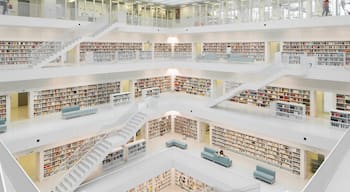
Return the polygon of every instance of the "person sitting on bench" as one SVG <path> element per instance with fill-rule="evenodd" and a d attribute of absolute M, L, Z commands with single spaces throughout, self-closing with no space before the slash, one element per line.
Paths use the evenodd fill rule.
<path fill-rule="evenodd" d="M 218 156 L 225 157 L 226 156 L 223 151 L 224 150 L 221 150 L 218 152 L 217 153 Z"/>

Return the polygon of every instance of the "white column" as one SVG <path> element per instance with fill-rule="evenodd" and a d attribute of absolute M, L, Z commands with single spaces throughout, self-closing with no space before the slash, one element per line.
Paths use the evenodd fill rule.
<path fill-rule="evenodd" d="M 197 120 L 196 119 L 197 125 L 197 142 L 201 142 L 202 138 L 200 127 L 200 122 Z"/>
<path fill-rule="evenodd" d="M 171 133 L 175 133 L 175 116 L 171 115 Z"/>
<path fill-rule="evenodd" d="M 145 125 L 145 137 L 146 141 L 149 141 L 149 125 L 148 120 Z"/>
<path fill-rule="evenodd" d="M 306 177 L 306 173 L 307 169 L 306 171 L 307 166 L 304 164 L 308 161 L 305 159 L 307 158 L 305 154 L 306 152 L 305 150 L 300 148 L 300 156 L 301 154 L 300 159 L 300 178 L 301 176 L 304 180 Z"/>
<path fill-rule="evenodd" d="M 6 121 L 8 124 L 11 120 L 11 114 L 10 116 L 11 112 L 11 106 L 10 95 L 6 95 Z"/>
<path fill-rule="evenodd" d="M 310 90 L 310 117 L 315 117 L 316 113 L 316 101 L 315 90 Z"/>
<path fill-rule="evenodd" d="M 212 133 L 214 125 L 213 124 L 209 124 L 209 131 L 210 129 L 209 134 L 209 143 L 211 147 L 212 145 Z"/>

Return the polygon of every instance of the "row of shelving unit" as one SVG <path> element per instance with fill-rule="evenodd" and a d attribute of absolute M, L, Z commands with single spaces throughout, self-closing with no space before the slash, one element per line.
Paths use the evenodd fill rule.
<path fill-rule="evenodd" d="M 110 97 L 110 103 L 114 105 L 118 105 L 128 103 L 130 103 L 132 99 L 132 95 L 131 92 L 123 92 L 121 93 L 111 94 Z"/>
<path fill-rule="evenodd" d="M 194 77 L 176 76 L 175 79 L 174 86 L 174 90 L 177 92 L 183 92 L 189 94 L 204 96 L 210 96 L 211 94 L 212 83 L 210 79 L 198 78 Z"/>
<path fill-rule="evenodd" d="M 103 137 L 103 135 L 99 135 L 90 138 L 84 139 L 74 142 L 59 146 L 50 148 L 40 151 L 40 172 L 39 179 L 41 180 L 50 176 L 54 175 L 58 173 L 66 170 L 73 166 L 82 156 L 86 154 L 95 143 Z"/>
<path fill-rule="evenodd" d="M 137 79 L 134 84 L 134 88 L 135 98 L 143 96 L 142 95 L 142 90 L 145 89 L 158 87 L 160 89 L 160 93 L 171 91 L 171 76 L 163 76 L 159 77 L 155 77 L 149 78 Z"/>
<path fill-rule="evenodd" d="M 215 42 L 211 43 L 203 43 L 203 52 L 206 53 L 227 54 L 227 52 L 228 46 L 231 53 L 236 54 L 240 54 L 238 55 L 249 57 L 247 58 L 252 58 L 256 61 L 261 62 L 265 61 L 265 42 Z"/>
<path fill-rule="evenodd" d="M 85 55 L 86 57 L 86 53 L 90 52 L 93 53 L 93 61 L 111 61 L 116 59 L 116 52 L 122 51 L 126 51 L 126 53 L 130 53 L 130 51 L 142 51 L 143 47 L 143 43 L 132 43 L 112 42 L 84 42 L 80 44 L 80 58 L 81 62 L 86 60 Z"/>
<path fill-rule="evenodd" d="M 35 91 L 33 97 L 34 98 L 33 103 L 34 104 L 33 111 L 33 115 L 38 116 L 58 112 L 60 112 L 62 108 L 75 105 L 78 105 L 82 107 L 94 106 L 95 105 L 107 103 L 110 101 L 110 95 L 116 93 L 120 93 L 120 82 L 111 82 L 113 83 L 94 84 L 90 85 L 73 87 L 54 89 Z"/>
<path fill-rule="evenodd" d="M 50 55 L 56 51 L 61 45 L 61 43 L 59 42 L 53 42 L 33 41 L 0 41 L 0 65 L 23 65 L 30 64 L 33 58 L 43 58 Z"/>
<path fill-rule="evenodd" d="M 191 192 L 214 192 L 214 188 L 201 181 L 190 176 L 180 171 L 176 170 L 175 171 L 175 180 L 174 178 L 175 185 L 186 191 Z"/>
<path fill-rule="evenodd" d="M 148 138 L 151 139 L 155 138 L 156 137 L 162 136 L 166 134 L 171 132 L 171 122 L 172 124 L 171 118 L 173 118 L 169 115 L 170 116 L 166 116 L 148 121 Z"/>
<path fill-rule="evenodd" d="M 301 150 L 298 148 L 275 142 L 264 139 L 246 134 L 216 126 L 214 126 L 212 130 L 212 144 L 219 147 L 253 158 L 259 160 L 288 171 L 294 174 L 299 175 L 301 174 L 301 162 L 302 164 Z"/>
<path fill-rule="evenodd" d="M 146 146 L 146 141 L 143 139 L 137 141 L 128 143 L 129 144 L 124 145 L 121 147 L 116 148 L 115 151 L 107 155 L 105 159 L 102 161 L 102 165 L 104 171 L 105 170 L 111 169 L 117 167 L 122 164 L 129 160 L 131 160 L 144 155 L 146 154 L 147 147 Z"/>
<path fill-rule="evenodd" d="M 145 182 L 140 184 L 135 187 L 128 190 L 126 191 L 129 192 L 160 192 L 166 188 L 171 186 L 172 182 L 172 170 L 168 170 L 155 177 L 150 179 Z"/>
<path fill-rule="evenodd" d="M 7 96 L 0 96 L 0 119 L 6 120 L 7 118 Z"/>
<path fill-rule="evenodd" d="M 283 118 L 291 119 L 302 120 L 305 118 L 306 110 L 306 108 L 304 104 L 300 104 L 296 103 L 279 101 L 275 101 L 271 103 L 271 107 L 274 112 L 275 112 L 275 116 Z"/>
<path fill-rule="evenodd" d="M 291 64 L 301 64 L 300 55 L 305 54 L 308 56 L 313 56 L 317 57 L 317 64 L 323 66 L 342 66 L 350 64 L 350 55 L 345 53 L 350 50 L 350 41 L 297 41 L 293 42 L 283 42 L 282 53 L 286 55 L 288 63 Z"/>
<path fill-rule="evenodd" d="M 300 104 L 304 104 L 306 107 L 306 115 L 310 115 L 310 98 L 311 92 L 308 90 L 303 90 L 286 88 L 266 86 L 265 88 L 257 90 L 248 90 L 242 91 L 239 95 L 232 98 L 231 97 L 231 101 L 244 104 L 252 104 L 261 107 L 269 107 L 271 102 L 274 101 L 280 101 L 296 103 Z"/>
<path fill-rule="evenodd" d="M 175 133 L 177 133 L 190 138 L 197 140 L 198 138 L 198 124 L 196 120 L 191 119 L 181 116 L 176 116 L 174 122 L 174 129 Z"/>

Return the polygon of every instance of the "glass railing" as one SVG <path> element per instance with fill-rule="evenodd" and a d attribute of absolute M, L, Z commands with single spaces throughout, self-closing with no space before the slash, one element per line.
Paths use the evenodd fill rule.
<path fill-rule="evenodd" d="M 296 65 L 307 62 L 312 63 L 312 67 L 329 68 L 341 69 L 343 68 L 348 69 L 350 66 L 350 52 L 332 52 L 318 53 L 314 53 L 310 54 L 301 52 L 293 53 L 283 52 L 281 55 L 281 59 L 282 63 L 292 65 Z"/>
<path fill-rule="evenodd" d="M 166 17 L 152 16 L 150 12 L 148 16 L 143 16 L 135 15 L 136 11 L 127 13 L 119 9 L 118 11 L 106 4 L 96 4 L 92 7 L 87 8 L 82 4 L 70 2 L 51 4 L 45 1 L 41 4 L 19 2 L 6 4 L 0 1 L 0 15 L 34 17 L 60 19 L 71 20 L 88 21 L 92 22 L 101 16 L 108 15 L 113 17 L 117 15 L 121 18 L 122 14 L 126 23 L 132 25 L 162 27 L 183 27 L 202 26 L 241 23 L 263 22 L 277 20 L 284 20 L 303 19 L 315 17 L 330 16 L 343 16 L 350 15 L 350 0 L 338 0 L 330 1 L 328 9 L 323 6 L 322 1 L 310 0 L 311 1 L 300 0 L 300 2 L 281 3 L 272 5 L 266 1 L 256 6 L 253 1 L 238 7 L 231 7 L 226 10 L 210 12 L 193 12 L 191 15 L 181 14 L 182 19 L 167 19 Z"/>
<path fill-rule="evenodd" d="M 208 53 L 204 53 L 197 56 L 194 56 L 192 52 L 163 52 L 141 51 L 118 51 L 116 52 L 93 52 L 87 53 L 86 60 L 81 62 L 81 64 L 117 64 L 140 63 L 145 62 L 149 63 L 170 62 L 181 62 L 204 63 L 210 63 L 233 64 L 263 64 L 264 62 L 255 60 L 254 57 L 244 55 L 236 54 L 232 54 Z"/>

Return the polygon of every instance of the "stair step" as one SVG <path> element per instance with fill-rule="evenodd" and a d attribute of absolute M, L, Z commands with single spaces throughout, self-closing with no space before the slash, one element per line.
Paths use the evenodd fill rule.
<path fill-rule="evenodd" d="M 63 190 L 64 188 L 64 191 L 69 191 L 69 187 L 63 182 L 62 181 L 59 185 Z"/>
<path fill-rule="evenodd" d="M 87 170 L 91 169 L 93 165 L 94 164 L 89 162 L 85 159 L 83 159 L 80 163 L 81 165 L 87 168 Z"/>
<path fill-rule="evenodd" d="M 99 143 L 98 146 L 105 149 L 106 150 L 107 150 L 111 147 L 106 145 L 107 144 Z"/>
<path fill-rule="evenodd" d="M 91 165 L 92 163 L 92 165 L 96 163 L 96 161 L 89 156 L 88 156 L 85 158 L 87 162 L 88 161 Z"/>
<path fill-rule="evenodd" d="M 78 164 L 77 167 L 78 170 L 82 172 L 80 173 L 84 174 L 80 177 L 83 177 L 87 171 L 87 170 L 82 164 Z"/>
<path fill-rule="evenodd" d="M 93 153 L 91 153 L 86 157 L 88 157 L 94 160 L 94 161 L 98 161 L 99 158 Z"/>
<path fill-rule="evenodd" d="M 81 178 L 83 175 L 83 174 L 80 170 L 76 168 L 77 169 L 73 169 L 71 172 L 72 175 L 76 177 L 74 178 L 77 178 L 77 180 Z"/>
<path fill-rule="evenodd" d="M 95 154 L 96 152 L 96 155 L 100 158 L 102 156 L 104 156 L 105 152 L 100 149 L 96 148 L 94 151 Z"/>
<path fill-rule="evenodd" d="M 55 191 L 60 192 L 67 192 L 59 185 L 58 184 L 55 188 Z"/>
<path fill-rule="evenodd" d="M 72 182 L 77 182 L 78 181 L 76 177 L 78 176 L 76 175 L 74 175 L 73 172 L 70 172 L 68 175 L 68 176 Z"/>
<path fill-rule="evenodd" d="M 69 177 L 65 177 L 64 179 L 64 182 L 68 184 L 67 185 L 71 188 L 75 187 L 74 186 L 74 184 L 72 180 L 71 181 L 71 177 L 67 176 Z"/>

